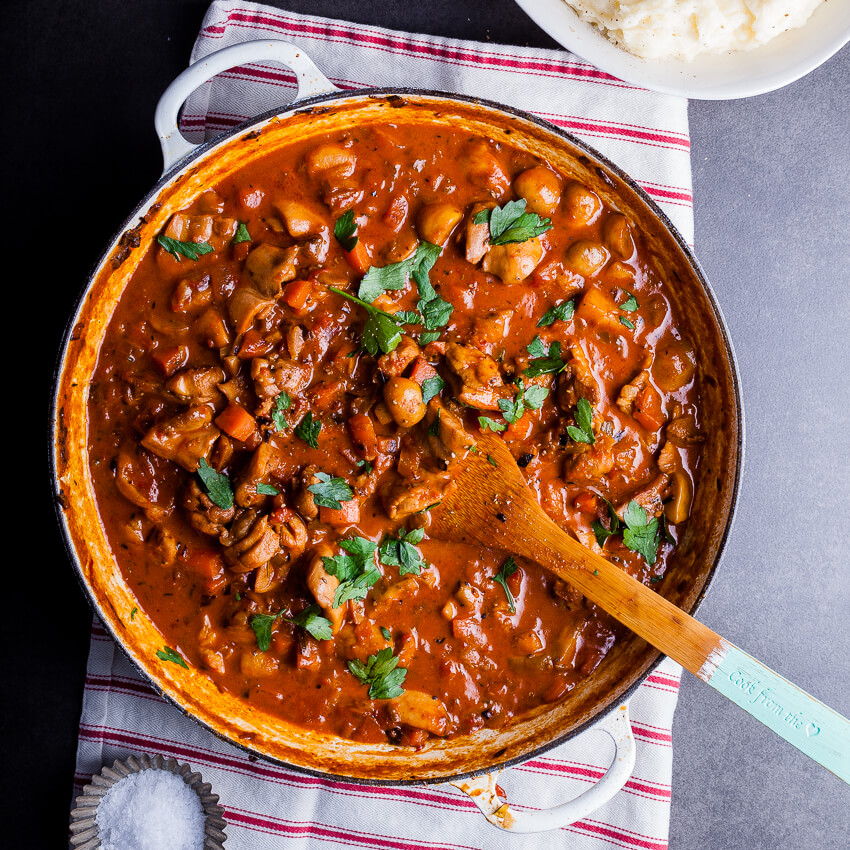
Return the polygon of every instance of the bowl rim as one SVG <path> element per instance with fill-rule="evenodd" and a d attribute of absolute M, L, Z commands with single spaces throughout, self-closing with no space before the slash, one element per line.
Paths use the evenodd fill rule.
<path fill-rule="evenodd" d="M 693 63 L 675 59 L 646 59 L 630 53 L 607 39 L 593 24 L 583 20 L 569 4 L 569 0 L 513 0 L 523 11 L 554 40 L 571 52 L 624 82 L 660 93 L 701 100 L 722 100 L 752 97 L 782 88 L 804 77 L 829 59 L 850 41 L 850 13 L 844 26 L 823 28 L 824 34 L 814 48 L 788 60 L 775 42 L 794 38 L 805 30 L 819 13 L 840 15 L 842 10 L 835 5 L 828 9 L 826 1 L 816 8 L 803 26 L 781 33 L 771 40 L 748 51 L 731 51 L 713 54 L 700 54 Z M 710 69 L 699 69 L 699 62 L 723 61 L 727 57 L 734 61 L 752 57 L 756 70 L 742 71 L 735 77 L 718 82 Z M 760 64 L 756 62 L 758 51 L 762 51 Z"/>
<path fill-rule="evenodd" d="M 745 450 L 745 419 L 738 362 L 717 297 L 694 253 L 668 217 L 642 188 L 621 168 L 582 140 L 545 120 L 519 109 L 487 99 L 439 91 L 406 87 L 376 87 L 363 89 L 329 92 L 275 107 L 228 130 L 198 146 L 163 173 L 121 224 L 100 255 L 69 316 L 57 354 L 52 377 L 48 447 L 51 494 L 65 548 L 81 588 L 101 624 L 135 669 L 160 697 L 219 739 L 250 755 L 306 775 L 372 786 L 404 786 L 441 784 L 501 771 L 542 755 L 590 729 L 633 696 L 638 688 L 666 657 L 660 651 L 629 688 L 614 698 L 610 698 L 586 721 L 523 754 L 483 767 L 454 774 L 407 779 L 389 779 L 354 777 L 295 764 L 267 754 L 231 738 L 185 708 L 156 681 L 130 652 L 102 612 L 105 606 L 95 595 L 85 579 L 81 563 L 68 529 L 61 498 L 57 456 L 61 426 L 59 395 L 70 342 L 90 290 L 124 234 L 152 204 L 170 182 L 216 148 L 247 132 L 253 132 L 270 121 L 337 102 L 360 99 L 412 98 L 431 101 L 440 100 L 483 108 L 531 123 L 549 133 L 557 135 L 612 172 L 640 197 L 669 233 L 687 259 L 707 298 L 726 353 L 734 395 L 737 441 L 729 507 L 725 525 L 718 539 L 717 551 L 703 585 L 689 611 L 694 615 L 709 591 L 725 551 L 734 522 L 743 473 Z"/>

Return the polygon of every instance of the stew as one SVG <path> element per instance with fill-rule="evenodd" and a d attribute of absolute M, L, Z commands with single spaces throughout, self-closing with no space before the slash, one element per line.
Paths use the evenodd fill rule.
<path fill-rule="evenodd" d="M 619 633 L 613 620 L 538 565 L 489 550 L 431 539 L 428 520 L 451 485 L 453 460 L 475 449 L 476 434 L 488 429 L 504 438 L 548 514 L 578 539 L 648 584 L 660 582 L 688 519 L 702 440 L 695 356 L 635 227 L 594 192 L 525 152 L 456 130 L 381 124 L 293 145 L 246 166 L 174 215 L 138 266 L 113 316 L 102 347 L 89 401 L 90 464 L 102 520 L 117 559 L 143 610 L 164 634 L 161 663 L 201 667 L 220 687 L 297 724 L 353 739 L 420 747 L 428 740 L 501 725 L 541 704 L 562 700 L 599 665 Z"/>

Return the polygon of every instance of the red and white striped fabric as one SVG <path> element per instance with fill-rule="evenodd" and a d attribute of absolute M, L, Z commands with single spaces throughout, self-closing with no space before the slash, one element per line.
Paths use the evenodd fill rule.
<path fill-rule="evenodd" d="M 668 659 L 644 682 L 630 702 L 638 755 L 633 776 L 615 798 L 587 819 L 561 830 L 534 836 L 511 836 L 488 825 L 474 804 L 450 786 L 379 788 L 315 778 L 260 761 L 220 741 L 159 698 L 141 678 L 98 623 L 94 623 L 80 727 L 75 781 L 79 790 L 103 765 L 132 753 L 160 753 L 189 763 L 211 782 L 225 808 L 229 850 L 316 850 L 332 846 L 370 850 L 516 850 L 587 850 L 612 847 L 664 850 L 667 846 L 671 793 L 672 725 L 681 669 Z M 487 97 L 535 113 L 581 137 L 630 173 L 663 208 L 688 242 L 694 240 L 686 101 L 639 89 L 615 79 L 566 52 L 495 45 L 410 34 L 302 15 L 237 0 L 216 0 L 208 10 L 191 61 L 232 43 L 270 35 L 296 42 L 339 87 L 406 86 Z M 577 795 L 602 775 L 614 749 L 605 734 L 593 731 L 505 773 L 500 781 L 517 808 L 549 807 Z M 295 78 L 279 66 L 265 64 L 232 69 L 198 91 L 184 109 L 184 124 L 205 139 L 292 98 Z"/>

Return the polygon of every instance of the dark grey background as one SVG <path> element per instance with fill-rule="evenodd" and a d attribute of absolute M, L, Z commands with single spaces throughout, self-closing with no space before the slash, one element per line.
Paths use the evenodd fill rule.
<path fill-rule="evenodd" d="M 747 461 L 737 520 L 722 568 L 700 615 L 705 622 L 844 714 L 850 714 L 850 575 L 846 550 L 850 536 L 850 199 L 850 51 L 846 48 L 821 68 L 784 90 L 743 101 L 691 103 L 697 251 L 718 293 L 739 356 L 747 418 Z M 4 699 L 3 846 L 21 848 L 64 846 L 90 617 L 59 538 L 47 490 L 44 446 L 50 377 L 64 322 L 103 244 L 159 174 L 159 151 L 152 128 L 153 105 L 166 85 L 185 66 L 206 5 L 205 0 L 35 0 L 5 5 L 1 41 L 5 88 L 3 182 L 5 286 L 18 308 L 6 308 L 7 359 L 22 375 L 28 404 L 7 389 L 9 465 L 16 453 L 37 463 L 7 468 L 7 541 L 3 600 Z M 849 789 L 694 679 L 685 678 L 675 721 L 672 848 L 801 848 L 847 850 L 850 831 Z M 510 0 L 435 0 L 421 4 L 370 0 L 288 0 L 286 8 L 410 30 L 514 44 L 554 45 Z"/>

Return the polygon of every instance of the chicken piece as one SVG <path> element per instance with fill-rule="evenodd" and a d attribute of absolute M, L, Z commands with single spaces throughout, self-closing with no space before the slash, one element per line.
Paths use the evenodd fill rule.
<path fill-rule="evenodd" d="M 262 358 L 254 358 L 251 365 L 251 376 L 254 382 L 254 389 L 259 399 L 276 398 L 282 391 L 286 391 L 291 397 L 297 396 L 309 383 L 312 377 L 312 368 L 281 358 L 270 360 Z"/>
<path fill-rule="evenodd" d="M 489 223 L 485 221 L 481 223 L 476 223 L 475 218 L 479 212 L 491 209 L 495 205 L 480 203 L 474 205 L 471 209 L 467 223 L 465 258 L 471 264 L 476 265 L 482 260 L 490 247 L 489 238 Z"/>
<path fill-rule="evenodd" d="M 163 235 L 178 241 L 209 244 L 216 250 L 221 250 L 228 244 L 234 235 L 238 224 L 235 219 L 212 214 L 190 215 L 183 213 L 176 213 L 171 219 Z"/>
<path fill-rule="evenodd" d="M 307 540 L 307 534 L 306 525 L 296 512 L 285 506 L 275 508 L 269 518 L 270 524 L 278 535 L 280 546 L 285 552 L 285 563 L 291 563 L 301 556 L 306 548 Z"/>
<path fill-rule="evenodd" d="M 301 473 L 299 485 L 296 492 L 295 506 L 299 513 L 308 520 L 313 520 L 317 518 L 319 513 L 319 509 L 315 502 L 314 495 L 310 492 L 309 487 L 319 483 L 318 471 L 317 467 L 311 465 L 306 467 Z"/>
<path fill-rule="evenodd" d="M 593 445 L 579 454 L 568 457 L 565 462 L 564 479 L 570 482 L 585 486 L 595 485 L 599 483 L 600 479 L 612 470 L 615 462 L 613 452 L 614 442 L 613 438 L 606 434 L 600 432 L 596 437 Z"/>
<path fill-rule="evenodd" d="M 209 669 L 221 674 L 225 672 L 224 655 L 222 651 L 224 643 L 223 637 L 214 627 L 209 615 L 204 613 L 198 637 L 198 646 L 203 663 Z"/>
<path fill-rule="evenodd" d="M 197 404 L 215 401 L 219 394 L 218 385 L 225 381 L 226 376 L 223 370 L 217 367 L 196 367 L 182 370 L 174 375 L 165 385 L 167 390 L 172 393 L 182 402 L 189 404 Z"/>
<path fill-rule="evenodd" d="M 491 145 L 481 138 L 470 143 L 462 158 L 462 166 L 470 182 L 474 185 L 487 190 L 495 197 L 499 197 L 506 191 L 511 183 L 499 163 Z"/>
<path fill-rule="evenodd" d="M 248 463 L 241 473 L 237 482 L 234 495 L 236 504 L 241 507 L 255 507 L 263 503 L 268 497 L 257 493 L 257 486 L 268 482 L 269 471 L 277 467 L 278 453 L 270 443 L 262 442 L 252 454 Z"/>
<path fill-rule="evenodd" d="M 498 399 L 509 397 L 513 393 L 504 384 L 498 365 L 493 358 L 473 347 L 456 343 L 448 343 L 446 350 L 446 363 L 459 378 L 462 386 L 457 398 L 466 405 L 484 410 L 498 410 Z"/>
<path fill-rule="evenodd" d="M 189 521 L 193 528 L 199 532 L 209 536 L 219 538 L 236 515 L 236 507 L 224 508 L 216 506 L 206 494 L 197 480 L 193 477 L 189 482 L 184 493 L 182 504 L 187 513 Z"/>
<path fill-rule="evenodd" d="M 125 443 L 120 447 L 116 460 L 115 482 L 120 493 L 133 504 L 143 509 L 150 520 L 156 522 L 163 520 L 170 512 L 171 506 L 156 503 L 160 493 L 157 485 L 156 472 L 152 461 L 145 451 L 141 450 L 135 444 Z"/>
<path fill-rule="evenodd" d="M 421 348 L 409 335 L 403 335 L 397 347 L 390 353 L 381 355 L 377 361 L 378 367 L 384 375 L 391 377 L 401 375 L 405 370 L 421 353 Z"/>
<path fill-rule="evenodd" d="M 258 516 L 255 510 L 246 510 L 237 516 L 229 532 L 221 541 L 226 547 L 223 555 L 233 571 L 238 573 L 249 572 L 264 564 L 280 551 L 280 537 L 269 524 L 268 516 Z"/>
<path fill-rule="evenodd" d="M 192 473 L 197 470 L 200 460 L 207 457 L 220 433 L 219 429 L 212 423 L 213 409 L 206 405 L 194 406 L 172 418 L 151 428 L 140 442 L 145 448 L 162 458 L 176 462 Z"/>
<path fill-rule="evenodd" d="M 339 585 L 339 580 L 324 568 L 323 557 L 332 557 L 332 550 L 328 544 L 320 544 L 315 551 L 315 555 L 311 560 L 306 579 L 307 586 L 326 616 L 332 622 L 332 633 L 336 635 L 344 622 L 347 606 L 333 607 L 334 596 Z"/>
<path fill-rule="evenodd" d="M 417 481 L 399 481 L 393 484 L 383 496 L 383 502 L 386 513 L 392 520 L 402 520 L 441 501 L 445 489 L 450 481 L 423 474 Z"/>
<path fill-rule="evenodd" d="M 312 178 L 325 177 L 350 177 L 354 172 L 356 165 L 356 157 L 353 151 L 338 144 L 324 144 L 316 147 L 306 156 L 306 166 L 308 174 Z"/>
<path fill-rule="evenodd" d="M 631 501 L 637 502 L 646 512 L 648 516 L 658 516 L 664 511 L 663 500 L 669 495 L 669 488 L 670 476 L 662 472 L 657 475 L 651 482 L 638 490 L 616 507 L 617 514 L 621 516 Z"/>
<path fill-rule="evenodd" d="M 455 458 L 464 456 L 475 441 L 472 435 L 467 432 L 460 418 L 443 405 L 438 399 L 434 398 L 429 402 L 424 423 L 428 426 L 428 437 L 429 445 L 433 454 L 444 461 L 449 461 Z"/>
<path fill-rule="evenodd" d="M 699 434 L 694 413 L 685 411 L 681 404 L 674 405 L 673 417 L 666 427 L 666 437 L 677 446 L 684 448 L 696 445 L 704 441 L 704 436 Z"/>
<path fill-rule="evenodd" d="M 298 201 L 288 199 L 275 201 L 274 206 L 284 223 L 290 235 L 296 239 L 319 236 L 328 232 L 327 226 L 318 212 L 312 208 Z"/>
<path fill-rule="evenodd" d="M 389 714 L 396 722 L 428 731 L 437 736 L 444 736 L 451 731 L 451 719 L 447 709 L 441 700 L 423 692 L 409 689 L 402 694 L 389 701 Z"/>
<path fill-rule="evenodd" d="M 590 360 L 578 342 L 574 342 L 570 346 L 571 357 L 568 364 L 572 378 L 572 384 L 577 397 L 584 398 L 592 405 L 597 405 L 602 399 L 602 391 L 592 369 Z M 570 407 L 576 406 L 573 403 Z"/>
<path fill-rule="evenodd" d="M 616 403 L 618 408 L 624 413 L 631 414 L 633 410 L 635 400 L 643 389 L 647 386 L 649 378 L 649 373 L 645 368 L 634 378 L 621 389 Z"/>
<path fill-rule="evenodd" d="M 262 242 L 250 252 L 245 263 L 245 269 L 259 292 L 266 297 L 276 298 L 281 292 L 282 284 L 295 279 L 298 273 L 297 260 L 299 250 L 297 246 L 282 248 Z"/>
<path fill-rule="evenodd" d="M 212 302 L 213 294 L 210 275 L 199 272 L 195 272 L 178 282 L 172 294 L 171 303 L 172 311 L 178 313 L 187 313 L 197 311 L 207 306 Z"/>
<path fill-rule="evenodd" d="M 428 242 L 438 245 L 444 245 L 455 227 L 463 217 L 463 210 L 454 204 L 442 201 L 437 201 L 423 206 L 417 216 L 417 230 L 421 238 Z"/>
<path fill-rule="evenodd" d="M 544 254 L 543 246 L 539 237 L 534 237 L 523 242 L 491 246 L 483 259 L 482 267 L 484 271 L 496 275 L 507 285 L 515 285 L 520 283 L 524 280 L 533 272 L 540 262 Z"/>
<path fill-rule="evenodd" d="M 667 440 L 659 453 L 657 460 L 657 464 L 660 470 L 665 473 L 671 475 L 681 468 L 681 459 L 677 447 L 669 440 Z"/>
<path fill-rule="evenodd" d="M 476 319 L 474 323 L 470 342 L 477 348 L 491 354 L 494 347 L 505 340 L 509 333 L 510 321 L 515 311 L 509 310 L 491 311 L 484 316 Z"/>
<path fill-rule="evenodd" d="M 250 328 L 256 318 L 261 316 L 274 305 L 274 301 L 270 298 L 265 297 L 256 290 L 250 287 L 241 287 L 234 292 L 228 303 L 228 312 L 237 334 L 243 334 Z"/>

